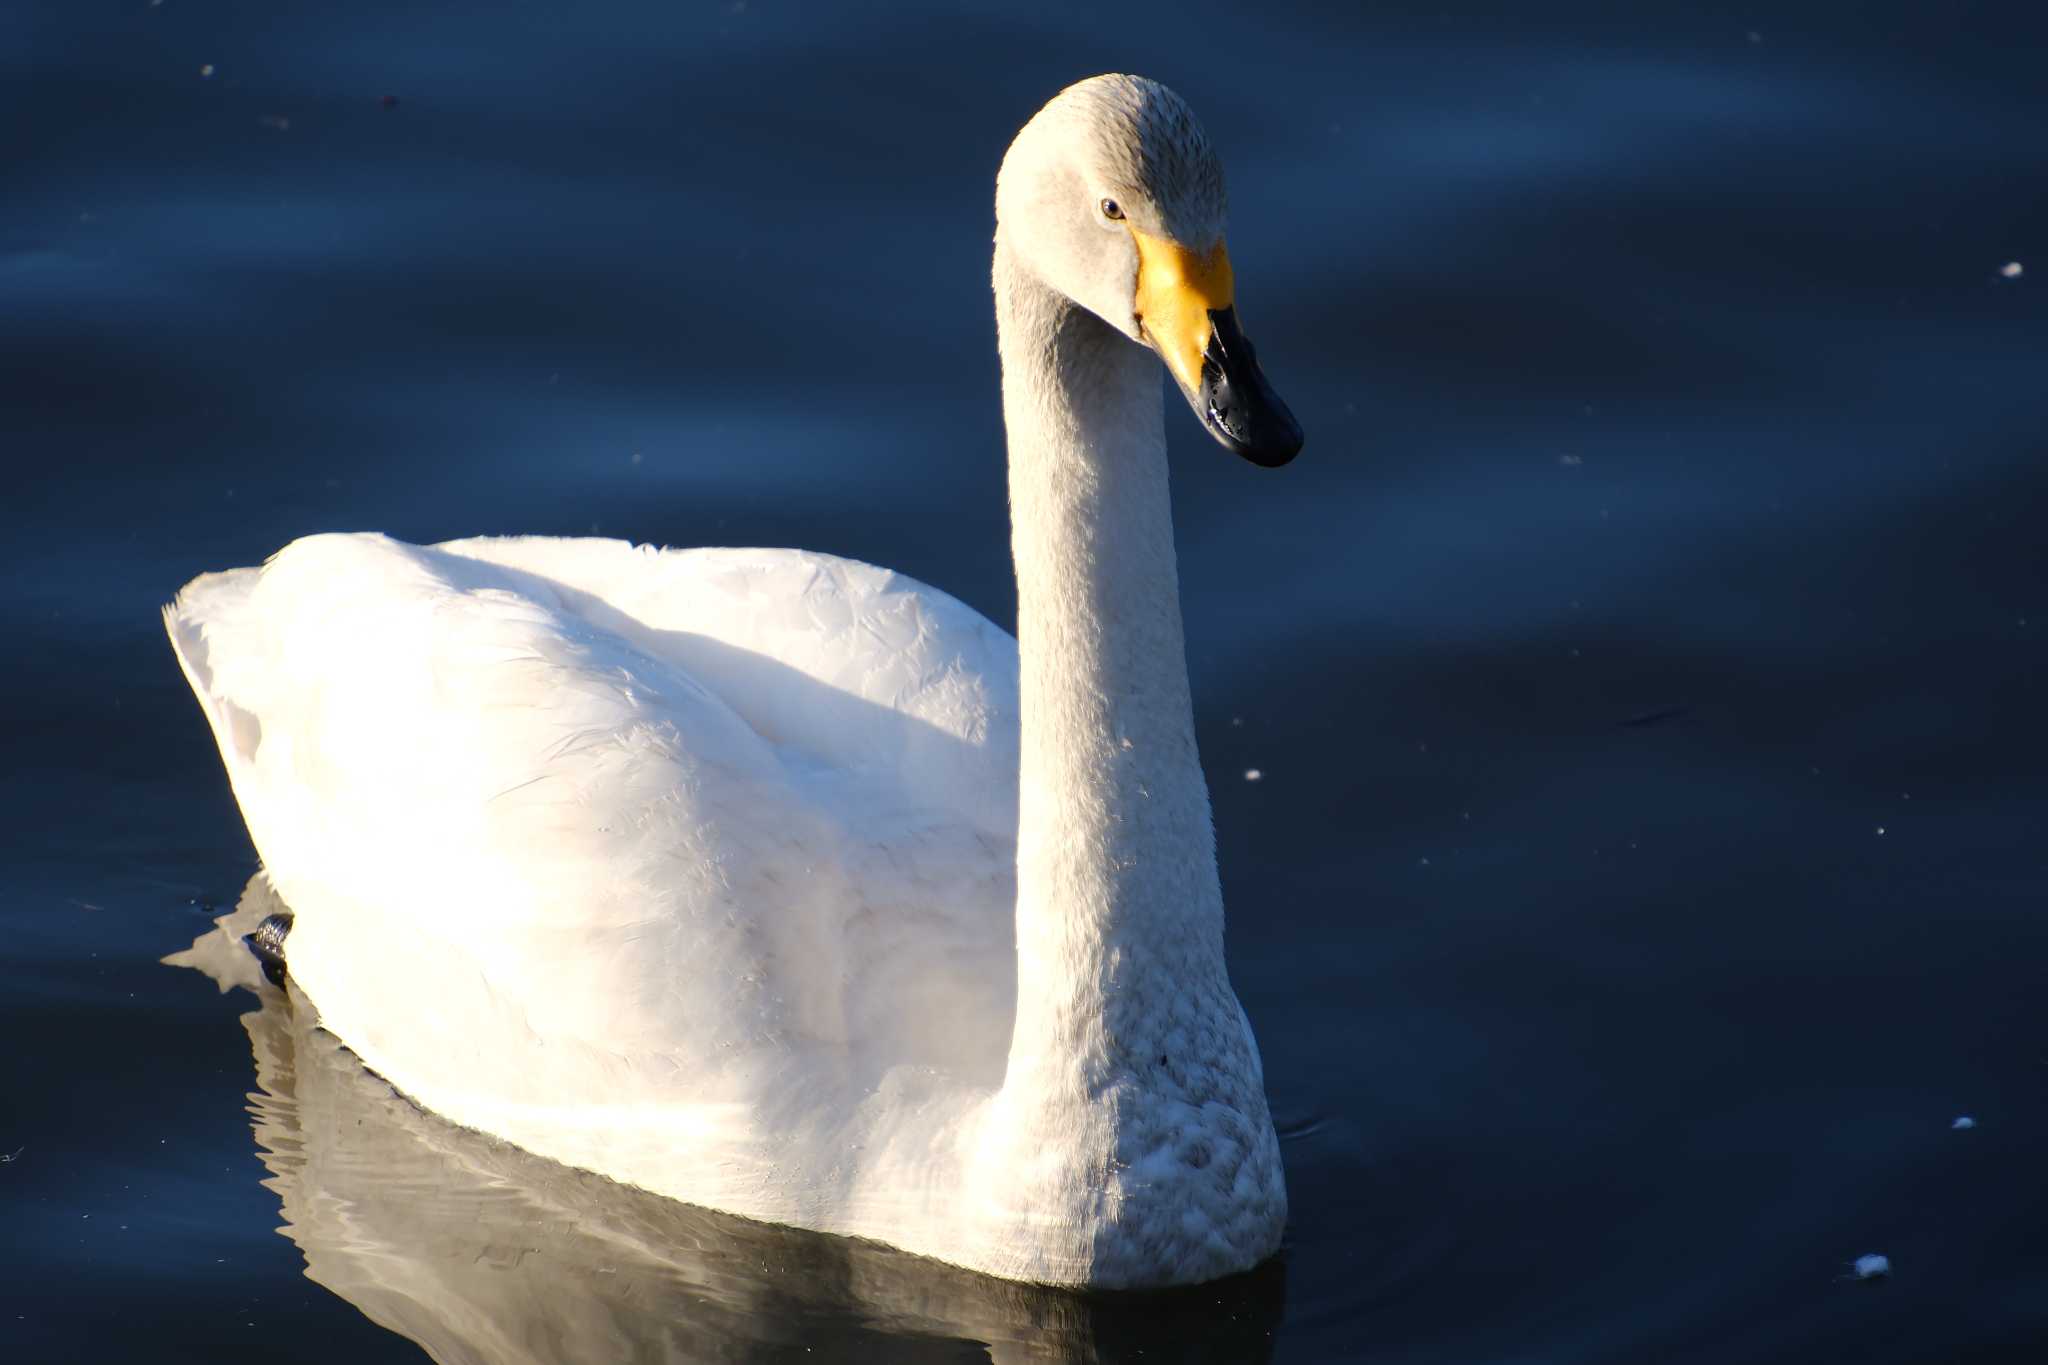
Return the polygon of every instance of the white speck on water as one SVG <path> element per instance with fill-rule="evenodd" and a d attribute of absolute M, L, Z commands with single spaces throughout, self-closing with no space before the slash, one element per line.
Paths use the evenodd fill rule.
<path fill-rule="evenodd" d="M 1973 1117 L 1965 1115 L 1955 1118 L 1951 1125 L 1952 1130 L 1960 1131 L 1974 1129 L 1977 1123 Z"/>
<path fill-rule="evenodd" d="M 1558 465 L 1565 467 L 1581 467 L 1584 463 L 1584 457 L 1577 454 L 1566 454 L 1558 456 Z"/>
<path fill-rule="evenodd" d="M 642 452 L 636 451 L 631 454 L 630 461 L 631 464 L 637 466 L 643 462 L 644 457 Z"/>
<path fill-rule="evenodd" d="M 285 116 L 272 114 L 258 115 L 257 123 L 262 126 L 281 132 L 289 130 L 290 126 L 289 118 Z"/>
<path fill-rule="evenodd" d="M 1231 726 L 1235 728 L 1241 728 L 1244 722 L 1242 716 L 1232 716 L 1230 720 Z"/>
<path fill-rule="evenodd" d="M 1885 826 L 1880 825 L 1876 827 L 1875 832 L 1877 836 L 1881 837 L 1885 835 L 1887 831 Z"/>
<path fill-rule="evenodd" d="M 1752 45 L 1761 45 L 1764 40 L 1760 32 L 1755 30 L 1750 30 L 1745 32 L 1745 37 L 1748 43 Z"/>
<path fill-rule="evenodd" d="M 2018 261 L 2010 261 L 2001 266 L 1999 272 L 2002 277 L 2009 279 L 2015 279 L 2021 277 L 2024 273 L 2024 265 Z"/>
<path fill-rule="evenodd" d="M 1418 859 L 1418 866 L 1426 868 L 1431 866 L 1431 860 L 1427 857 L 1422 857 Z"/>
<path fill-rule="evenodd" d="M 202 79 L 210 79 L 214 76 L 216 69 L 213 64 L 209 63 L 201 66 L 199 73 Z"/>
<path fill-rule="evenodd" d="M 1880 1254 L 1867 1254 L 1857 1258 L 1852 1264 L 1854 1279 L 1865 1280 L 1888 1276 L 1892 1270 L 1888 1257 Z"/>
<path fill-rule="evenodd" d="M 1262 780 L 1263 774 L 1261 770 L 1257 768 L 1250 768 L 1245 770 L 1243 777 L 1246 782 L 1257 782 Z"/>

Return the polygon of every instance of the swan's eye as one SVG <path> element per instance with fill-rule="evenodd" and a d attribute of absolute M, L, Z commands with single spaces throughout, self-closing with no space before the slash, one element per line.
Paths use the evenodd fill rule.
<path fill-rule="evenodd" d="M 1125 216 L 1123 209 L 1114 199 L 1105 198 L 1100 203 L 1099 208 L 1104 217 L 1113 221 L 1123 220 Z"/>

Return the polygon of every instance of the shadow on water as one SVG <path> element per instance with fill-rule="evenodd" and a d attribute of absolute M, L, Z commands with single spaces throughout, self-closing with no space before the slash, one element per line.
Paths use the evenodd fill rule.
<path fill-rule="evenodd" d="M 240 936 L 282 906 L 259 872 L 234 911 L 169 963 L 205 971 L 224 991 L 239 986 L 257 993 L 262 1007 L 243 1016 L 257 1069 L 250 1109 L 258 1152 L 309 1277 L 442 1362 L 680 1361 L 785 1359 L 1255 1362 L 1269 1359 L 1285 1301 L 1281 1262 L 1219 1284 L 1166 1293 L 1087 1295 L 995 1280 L 868 1243 L 775 1227 L 683 1205 L 547 1161 L 419 1110 L 318 1026 L 309 1000 L 265 985 Z"/>

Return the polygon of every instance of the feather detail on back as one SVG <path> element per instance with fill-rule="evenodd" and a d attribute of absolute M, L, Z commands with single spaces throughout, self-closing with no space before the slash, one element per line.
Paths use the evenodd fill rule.
<path fill-rule="evenodd" d="M 1015 643 L 961 603 L 893 573 L 821 554 L 743 550 L 660 551 L 608 541 L 478 540 L 420 549 L 369 534 L 297 541 L 261 568 L 197 579 L 165 614 L 174 646 L 212 721 L 254 841 L 296 918 L 290 971 L 366 1061 L 430 1107 L 548 1154 L 634 1180 L 644 1159 L 702 1164 L 703 1199 L 772 1217 L 846 1194 L 779 1179 L 766 1203 L 733 1190 L 787 1164 L 769 1148 L 856 1139 L 862 1097 L 941 1073 L 955 1099 L 999 1085 L 1014 1005 Z M 605 1150 L 604 1115 L 654 1108 L 664 1145 L 685 1134 L 695 1155 Z"/>

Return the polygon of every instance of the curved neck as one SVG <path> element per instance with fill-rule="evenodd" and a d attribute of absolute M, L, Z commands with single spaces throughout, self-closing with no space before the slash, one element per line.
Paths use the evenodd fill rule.
<path fill-rule="evenodd" d="M 1034 1089 L 1098 1086 L 1179 1046 L 1161 1035 L 1229 998 L 1222 948 L 1222 907 L 1208 797 L 1195 742 L 1171 522 L 1159 362 L 1152 354 L 1039 282 L 1016 263 L 999 233 L 994 268 L 1018 596 L 1022 721 L 1017 909 L 1018 1009 L 1008 1083 L 1035 1078 Z"/>

